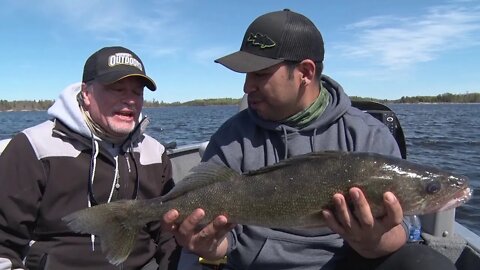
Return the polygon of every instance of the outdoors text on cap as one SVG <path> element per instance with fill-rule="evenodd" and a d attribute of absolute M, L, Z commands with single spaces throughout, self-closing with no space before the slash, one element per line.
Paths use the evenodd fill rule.
<path fill-rule="evenodd" d="M 260 46 L 261 49 L 274 47 L 277 44 L 271 38 L 266 35 L 259 33 L 254 34 L 250 33 L 249 37 L 247 38 L 247 42 L 251 42 L 253 46 Z"/>
<path fill-rule="evenodd" d="M 117 53 L 108 57 L 108 65 L 111 67 L 118 65 L 129 65 L 137 68 L 143 72 L 143 68 L 141 63 L 130 54 L 128 53 Z"/>

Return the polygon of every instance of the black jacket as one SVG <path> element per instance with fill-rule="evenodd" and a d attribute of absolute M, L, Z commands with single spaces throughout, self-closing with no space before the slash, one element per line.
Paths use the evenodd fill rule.
<path fill-rule="evenodd" d="M 29 269 L 119 269 L 108 263 L 101 249 L 98 237 L 92 242 L 93 236 L 84 234 L 78 234 L 69 230 L 61 219 L 66 215 L 94 204 L 121 199 L 146 199 L 160 196 L 172 188 L 173 184 L 170 161 L 163 146 L 153 138 L 140 132 L 122 147 L 115 147 L 92 139 L 76 131 L 59 119 L 55 118 L 23 131 L 12 139 L 0 157 L 0 269 L 21 269 L 25 266 Z M 140 232 L 136 246 L 124 264 L 122 269 L 140 269 L 156 257 L 161 269 L 167 269 L 169 264 L 175 269 L 177 247 L 172 235 L 160 233 L 160 223 L 150 223 Z M 89 190 L 89 180 L 93 174 L 93 183 Z M 119 188 L 114 187 L 115 179 L 119 181 Z M 90 166 L 95 160 L 95 170 Z M 117 166 L 118 176 L 114 177 Z"/>

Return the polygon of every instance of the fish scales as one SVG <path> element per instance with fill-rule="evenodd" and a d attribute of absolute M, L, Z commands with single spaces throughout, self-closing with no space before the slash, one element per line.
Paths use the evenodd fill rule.
<path fill-rule="evenodd" d="M 325 151 L 311 153 L 290 158 L 273 165 L 242 174 L 236 172 L 222 165 L 209 162 L 200 164 L 164 197 L 147 200 L 128 200 L 99 205 L 76 212 L 64 218 L 70 228 L 74 231 L 99 235 L 104 249 L 110 262 L 116 264 L 123 262 L 127 257 L 134 243 L 132 234 L 139 230 L 148 222 L 161 220 L 164 213 L 170 209 L 176 209 L 180 212 L 179 222 L 197 208 L 204 208 L 206 215 L 204 222 L 208 222 L 222 213 L 228 217 L 229 222 L 250 225 L 278 228 L 304 228 L 324 226 L 321 210 L 332 208 L 332 196 L 336 193 L 343 193 L 349 202 L 348 191 L 352 186 L 360 188 L 369 202 L 373 215 L 377 217 L 384 214 L 383 195 L 387 190 L 393 192 L 399 201 L 405 214 L 424 214 L 456 207 L 472 197 L 467 178 L 433 167 L 421 165 L 393 157 L 370 153 Z M 111 226 L 119 227 L 112 231 Z M 119 235 L 112 235 L 115 231 Z M 124 238 L 130 240 L 122 242 Z"/>
<path fill-rule="evenodd" d="M 215 181 L 209 185 L 191 190 L 181 190 L 182 200 L 163 200 L 163 204 L 169 204 L 168 208 L 175 208 L 181 213 L 180 220 L 199 207 L 206 209 L 206 222 L 221 214 L 227 215 L 230 221 L 236 223 L 282 228 L 319 226 L 323 225 L 323 219 L 319 212 L 322 208 L 329 208 L 332 195 L 338 192 L 344 192 L 367 177 L 365 167 L 366 163 L 363 159 L 353 158 L 349 155 L 335 156 L 320 155 L 309 158 L 300 158 L 291 162 L 267 169 L 255 171 L 238 177 L 232 177 L 226 181 Z M 153 212 L 158 214 L 158 219 L 160 219 L 166 206 L 154 201 L 151 205 Z M 382 192 L 372 188 L 373 198 L 381 198 Z M 145 218 L 152 217 L 152 213 L 146 213 Z M 346 182 L 338 179 L 348 179 Z M 153 208 L 156 204 L 160 207 Z M 143 207 L 144 210 L 151 207 Z"/>

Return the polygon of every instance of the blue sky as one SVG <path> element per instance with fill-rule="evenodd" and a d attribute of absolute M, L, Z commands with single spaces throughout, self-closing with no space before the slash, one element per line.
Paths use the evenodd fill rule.
<path fill-rule="evenodd" d="M 212 61 L 217 58 L 238 50 L 246 28 L 257 17 L 267 12 L 289 8 L 310 18 L 320 30 L 324 38 L 326 52 L 324 73 L 338 81 L 349 95 L 393 99 L 404 96 L 435 95 L 447 92 L 453 93 L 480 92 L 480 0 L 407 0 L 399 1 L 350 0 L 325 1 L 317 0 L 244 0 L 238 1 L 216 0 L 146 0 L 142 1 L 130 0 L 0 0 L 1 63 L 0 68 L 0 99 L 12 100 L 55 99 L 64 87 L 81 79 L 84 62 L 91 53 L 104 46 L 121 45 L 130 48 L 142 58 L 148 75 L 156 81 L 158 88 L 156 92 L 145 91 L 145 98 L 168 102 L 227 97 L 240 98 L 242 94 L 244 75 L 229 70 Z"/>

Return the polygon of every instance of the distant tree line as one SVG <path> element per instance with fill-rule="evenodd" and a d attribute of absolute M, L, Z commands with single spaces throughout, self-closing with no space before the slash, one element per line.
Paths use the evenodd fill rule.
<path fill-rule="evenodd" d="M 241 99 L 226 98 L 221 98 L 217 99 L 199 99 L 191 101 L 187 101 L 181 105 L 192 106 L 200 106 L 219 105 L 237 105 L 240 103 Z"/>
<path fill-rule="evenodd" d="M 228 98 L 218 98 L 216 99 L 198 99 L 190 101 L 184 102 L 176 102 L 168 103 L 161 101 L 160 102 L 155 100 L 151 101 L 145 101 L 144 103 L 144 107 L 153 107 L 178 106 L 200 106 L 221 105 L 237 105 L 240 103 L 241 99 Z"/>
<path fill-rule="evenodd" d="M 154 99 L 150 101 L 144 101 L 144 107 L 154 108 L 156 107 L 179 106 L 198 106 L 221 105 L 238 105 L 241 99 L 227 98 L 220 98 L 218 99 L 200 99 L 184 102 L 177 102 L 167 103 L 163 101 L 158 101 Z M 26 100 L 14 101 L 0 100 L 0 111 L 27 111 L 46 110 L 53 104 L 54 100 L 36 100 L 30 101 Z"/>
<path fill-rule="evenodd" d="M 436 96 L 418 96 L 410 97 L 406 96 L 399 98 L 401 99 L 394 100 L 380 99 L 368 98 L 353 96 L 350 98 L 353 100 L 369 101 L 373 101 L 381 103 L 480 103 L 480 93 L 453 94 L 449 93 L 443 93 L 445 94 L 440 94 Z"/>
<path fill-rule="evenodd" d="M 448 93 L 444 93 L 436 96 L 426 96 L 406 97 L 402 97 L 396 102 L 401 103 L 480 103 L 480 93 L 469 93 L 460 95 Z"/>
<path fill-rule="evenodd" d="M 25 110 L 29 111 L 40 110 L 45 110 L 49 108 L 53 103 L 53 100 L 41 100 L 35 101 L 37 100 L 30 101 L 26 100 L 14 101 L 0 100 L 0 111 L 21 111 Z"/>
<path fill-rule="evenodd" d="M 383 103 L 480 103 L 480 93 L 453 94 L 449 93 L 446 93 L 435 96 L 423 96 L 405 97 L 395 100 L 380 99 L 352 96 L 351 100 L 362 100 L 373 101 Z M 217 99 L 200 99 L 184 102 L 175 102 L 169 103 L 162 101 L 153 100 L 144 102 L 144 106 L 149 108 L 172 106 L 199 106 L 222 105 L 238 105 L 242 99 L 228 98 L 219 98 Z M 54 100 L 37 100 L 29 101 L 25 100 L 15 101 L 0 100 L 0 111 L 19 111 L 26 110 L 30 111 L 35 110 L 46 110 L 53 104 Z"/>

